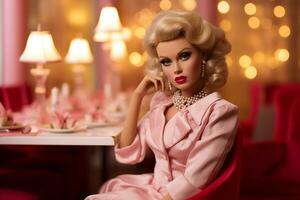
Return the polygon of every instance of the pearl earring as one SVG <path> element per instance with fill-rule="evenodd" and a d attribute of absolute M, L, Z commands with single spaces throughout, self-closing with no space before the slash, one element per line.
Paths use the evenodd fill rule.
<path fill-rule="evenodd" d="M 205 74 L 206 61 L 204 60 L 202 60 L 201 67 L 201 77 L 204 78 Z"/>
<path fill-rule="evenodd" d="M 168 81 L 168 86 L 171 92 L 173 90 L 172 86 L 169 80 Z"/>

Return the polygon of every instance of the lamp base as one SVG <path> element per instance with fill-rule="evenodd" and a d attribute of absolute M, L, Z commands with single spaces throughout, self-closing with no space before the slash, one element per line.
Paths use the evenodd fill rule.
<path fill-rule="evenodd" d="M 33 69 L 31 69 L 30 73 L 34 78 L 36 83 L 35 88 L 35 102 L 32 107 L 33 111 L 34 112 L 32 117 L 36 118 L 36 121 L 42 123 L 44 123 L 47 111 L 46 92 L 46 87 L 45 85 L 48 75 L 49 77 L 50 71 L 51 70 L 43 68 L 43 65 L 41 64 L 37 64 L 37 67 Z"/>

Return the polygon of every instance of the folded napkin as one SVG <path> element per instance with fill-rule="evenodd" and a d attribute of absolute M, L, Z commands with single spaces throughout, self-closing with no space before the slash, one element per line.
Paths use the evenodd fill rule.
<path fill-rule="evenodd" d="M 63 113 L 59 112 L 55 112 L 51 114 L 50 115 L 50 122 L 51 128 L 60 129 L 67 129 L 74 128 L 77 124 L 77 120 L 70 116 L 71 115 L 67 112 Z"/>

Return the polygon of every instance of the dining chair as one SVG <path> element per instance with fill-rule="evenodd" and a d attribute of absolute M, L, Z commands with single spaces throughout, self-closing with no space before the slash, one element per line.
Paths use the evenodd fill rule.
<path fill-rule="evenodd" d="M 280 141 L 284 141 L 288 138 L 286 136 L 287 130 L 289 113 L 291 109 L 292 103 L 296 97 L 300 95 L 300 84 L 298 83 L 290 83 L 292 84 L 288 84 L 284 85 L 277 89 L 274 95 L 275 116 L 274 138 L 274 139 Z"/>
<path fill-rule="evenodd" d="M 201 191 L 197 194 L 187 200 L 215 200 L 226 199 L 235 200 L 239 199 L 240 186 L 241 168 L 241 163 L 243 132 L 239 129 L 236 136 L 235 142 L 226 159 L 219 176 L 211 183 Z"/>
<path fill-rule="evenodd" d="M 0 87 L 0 98 L 5 108 L 14 111 L 21 111 L 23 107 L 23 106 L 28 105 L 32 102 L 32 97 L 29 86 L 25 84 L 20 84 L 22 85 L 4 86 Z"/>
<path fill-rule="evenodd" d="M 281 118 L 285 121 L 280 124 L 279 129 L 286 129 L 272 141 L 265 141 L 257 143 L 249 144 L 244 147 L 242 176 L 241 187 L 241 192 L 242 196 L 247 197 L 251 196 L 254 200 L 264 197 L 272 198 L 277 197 L 288 200 L 293 199 L 300 199 L 300 174 L 299 170 L 300 166 L 300 137 L 299 133 L 300 127 L 300 95 L 297 93 L 299 85 L 293 85 L 293 86 L 278 90 L 275 98 L 283 98 L 281 99 L 276 99 L 277 107 L 277 114 L 281 114 L 283 111 Z"/>
<path fill-rule="evenodd" d="M 268 108 L 273 106 L 274 94 L 276 90 L 280 87 L 280 84 L 276 83 L 271 83 L 265 84 L 257 82 L 250 84 L 249 95 L 250 93 L 250 110 L 249 114 L 247 118 L 240 121 L 240 126 L 242 127 L 244 135 L 244 141 L 247 142 L 252 142 L 255 136 L 254 137 L 254 132 L 255 132 L 258 125 L 259 125 L 258 122 L 260 114 L 264 111 L 264 108 Z"/>
<path fill-rule="evenodd" d="M 0 188 L 0 200 L 39 200 L 39 198 L 33 194 L 28 193 L 26 192 L 20 191 L 13 189 L 4 188 Z"/>

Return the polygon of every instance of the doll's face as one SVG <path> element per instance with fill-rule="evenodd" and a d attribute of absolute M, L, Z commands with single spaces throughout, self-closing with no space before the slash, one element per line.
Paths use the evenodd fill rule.
<path fill-rule="evenodd" d="M 180 38 L 173 40 L 159 43 L 156 49 L 161 66 L 163 72 L 166 77 L 172 84 L 174 86 L 182 91 L 182 94 L 186 93 L 187 95 L 191 95 L 196 92 L 202 89 L 204 82 L 203 78 L 201 78 L 201 65 L 203 57 L 199 50 L 188 42 L 185 38 Z"/>

